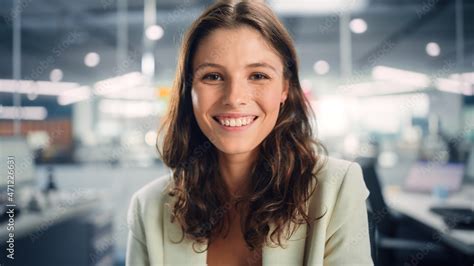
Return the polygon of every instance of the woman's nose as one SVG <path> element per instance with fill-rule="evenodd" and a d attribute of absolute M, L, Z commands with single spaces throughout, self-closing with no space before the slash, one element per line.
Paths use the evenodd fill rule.
<path fill-rule="evenodd" d="M 247 105 L 251 98 L 251 94 L 249 86 L 245 80 L 237 79 L 232 79 L 225 83 L 223 102 L 224 105 L 231 105 L 236 106 Z"/>

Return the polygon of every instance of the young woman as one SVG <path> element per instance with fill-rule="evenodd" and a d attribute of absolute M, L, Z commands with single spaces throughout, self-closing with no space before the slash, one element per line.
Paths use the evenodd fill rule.
<path fill-rule="evenodd" d="M 363 181 L 361 169 L 358 164 L 325 156 L 324 149 L 314 138 L 311 125 L 313 114 L 300 86 L 296 53 L 290 36 L 282 24 L 265 4 L 256 1 L 230 2 L 215 3 L 195 21 L 183 40 L 169 110 L 162 127 L 163 142 L 158 147 L 164 163 L 172 170 L 170 175 L 159 178 L 137 191 L 132 198 L 128 213 L 129 233 L 126 261 L 129 266 L 150 265 L 372 265 L 365 200 L 369 193 Z"/>

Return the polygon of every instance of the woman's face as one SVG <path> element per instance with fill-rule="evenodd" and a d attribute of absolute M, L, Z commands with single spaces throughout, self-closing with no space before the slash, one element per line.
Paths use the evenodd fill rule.
<path fill-rule="evenodd" d="M 276 51 L 268 44 L 259 32 L 249 27 L 240 27 L 235 29 L 217 29 L 201 41 L 194 56 L 192 68 L 193 69 L 192 100 L 194 115 L 201 130 L 214 145 L 222 152 L 228 154 L 239 154 L 251 152 L 265 139 L 275 126 L 280 107 L 280 103 L 285 101 L 288 93 L 288 83 L 283 74 L 283 63 Z"/>

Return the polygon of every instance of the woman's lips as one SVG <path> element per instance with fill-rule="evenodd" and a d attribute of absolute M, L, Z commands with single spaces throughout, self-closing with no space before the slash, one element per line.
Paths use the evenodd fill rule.
<path fill-rule="evenodd" d="M 246 129 L 250 127 L 258 117 L 259 116 L 252 115 L 248 115 L 246 116 L 214 116 L 213 119 L 220 127 L 227 131 L 241 131 Z"/>

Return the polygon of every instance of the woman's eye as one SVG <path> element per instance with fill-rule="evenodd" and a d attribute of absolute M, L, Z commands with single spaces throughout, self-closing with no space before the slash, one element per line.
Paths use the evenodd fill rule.
<path fill-rule="evenodd" d="M 222 78 L 219 74 L 215 73 L 211 73 L 206 75 L 203 77 L 203 80 L 218 81 L 222 80 Z"/>
<path fill-rule="evenodd" d="M 258 80 L 269 79 L 269 78 L 266 74 L 260 73 L 254 73 L 253 75 L 252 73 L 251 79 L 254 80 Z"/>

